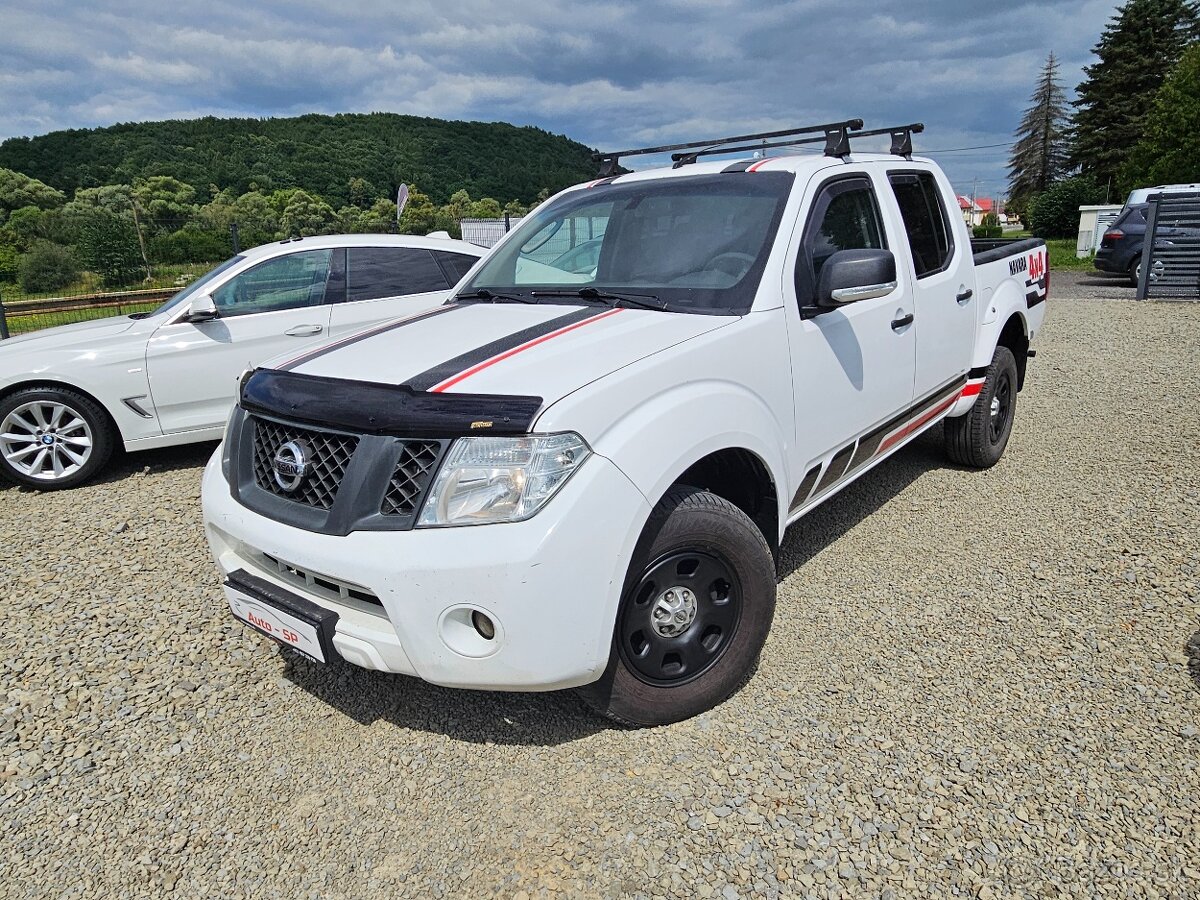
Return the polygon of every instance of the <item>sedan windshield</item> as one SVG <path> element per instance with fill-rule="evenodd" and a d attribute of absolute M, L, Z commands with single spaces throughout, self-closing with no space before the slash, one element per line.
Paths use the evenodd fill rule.
<path fill-rule="evenodd" d="M 573 191 L 545 207 L 522 223 L 517 233 L 493 254 L 460 293 L 476 299 L 509 297 L 536 302 L 590 302 L 602 294 L 618 298 L 624 295 L 669 311 L 725 315 L 749 312 L 794 178 L 790 173 L 723 173 L 711 175 L 665 178 Z"/>

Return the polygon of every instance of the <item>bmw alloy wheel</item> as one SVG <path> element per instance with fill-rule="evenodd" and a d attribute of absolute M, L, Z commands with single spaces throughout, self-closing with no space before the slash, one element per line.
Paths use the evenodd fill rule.
<path fill-rule="evenodd" d="M 13 469 L 29 478 L 52 482 L 69 477 L 85 466 L 93 451 L 93 434 L 91 428 L 79 412 L 62 402 L 49 400 L 35 400 L 12 409 L 0 423 L 0 453 Z"/>

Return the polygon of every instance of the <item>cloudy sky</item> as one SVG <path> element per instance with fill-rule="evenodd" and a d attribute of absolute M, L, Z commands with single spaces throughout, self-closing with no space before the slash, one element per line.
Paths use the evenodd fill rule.
<path fill-rule="evenodd" d="M 920 119 L 928 125 L 917 150 L 977 149 L 936 154 L 961 193 L 1003 194 L 1007 154 L 1009 141 L 1048 51 L 1057 53 L 1069 92 L 1080 80 L 1094 43 L 1117 5 L 1111 0 L 1049 0 L 1026 4 L 973 0 L 806 0 L 776 3 L 747 0 L 667 0 L 655 3 L 428 0 L 270 0 L 168 4 L 158 0 L 42 0 L 0 8 L 0 138 L 131 121 L 202 116 L 283 116 L 309 112 L 380 111 L 536 125 L 603 149 L 675 141 L 859 116 L 872 128 Z"/>

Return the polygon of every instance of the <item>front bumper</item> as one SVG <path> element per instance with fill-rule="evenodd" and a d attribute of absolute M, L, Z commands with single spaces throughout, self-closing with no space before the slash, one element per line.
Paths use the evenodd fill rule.
<path fill-rule="evenodd" d="M 220 447 L 205 468 L 202 493 L 206 534 L 222 575 L 242 568 L 339 614 L 332 645 L 345 660 L 366 668 L 413 675 L 435 684 L 464 688 L 524 690 L 550 690 L 587 684 L 599 677 L 608 662 L 616 613 L 629 560 L 650 509 L 646 499 L 608 459 L 594 454 L 537 516 L 520 523 L 401 531 L 356 531 L 346 535 L 318 534 L 274 521 L 235 502 L 220 469 Z M 290 566 L 329 582 L 365 589 L 342 599 L 282 574 Z M 486 642 L 469 626 L 471 609 L 483 611 L 496 625 L 495 638 Z M 378 598 L 378 605 L 354 598 L 365 594 Z"/>

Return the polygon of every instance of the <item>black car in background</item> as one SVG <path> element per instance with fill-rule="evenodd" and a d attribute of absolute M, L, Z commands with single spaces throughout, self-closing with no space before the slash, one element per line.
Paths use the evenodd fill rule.
<path fill-rule="evenodd" d="M 1149 204 L 1136 204 L 1126 208 L 1105 233 L 1094 260 L 1094 265 L 1099 271 L 1127 275 L 1133 285 L 1137 284 L 1147 223 L 1146 216 Z"/>

